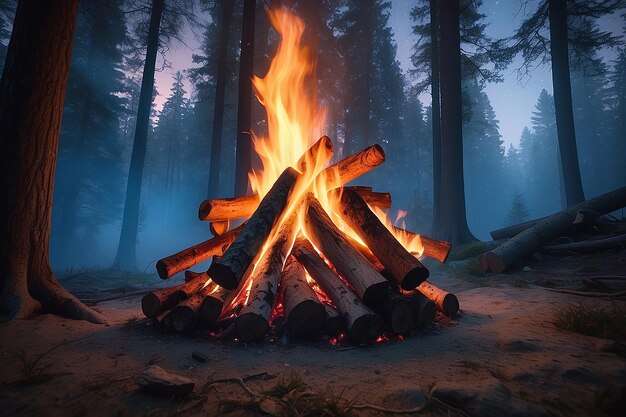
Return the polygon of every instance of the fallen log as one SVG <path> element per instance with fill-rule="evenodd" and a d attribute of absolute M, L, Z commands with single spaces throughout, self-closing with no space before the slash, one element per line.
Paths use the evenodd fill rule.
<path fill-rule="evenodd" d="M 385 156 L 382 148 L 378 145 L 374 145 L 348 157 L 325 169 L 320 175 L 320 181 L 329 181 L 325 187 L 329 188 L 337 188 L 370 171 L 384 162 Z M 249 196 L 242 196 L 223 199 L 216 199 L 206 200 L 201 203 L 199 210 L 199 216 L 200 220 L 220 221 L 251 216 L 259 205 L 260 201 L 258 194 L 254 194 Z"/>
<path fill-rule="evenodd" d="M 428 278 L 429 272 L 427 268 L 422 265 L 420 261 L 406 250 L 380 220 L 370 209 L 362 198 L 355 191 L 348 189 L 343 189 L 340 200 L 341 212 L 342 217 L 367 245 L 372 252 L 399 286 L 405 290 L 413 289 Z"/>
<path fill-rule="evenodd" d="M 483 271 L 503 272 L 515 263 L 538 249 L 547 242 L 556 238 L 567 232 L 576 219 L 578 211 L 585 211 L 587 219 L 592 219 L 592 213 L 597 217 L 601 216 L 626 206 L 626 186 L 616 190 L 586 201 L 546 217 L 522 232 L 513 237 L 502 245 L 486 253 L 479 256 L 479 264 Z"/>
<path fill-rule="evenodd" d="M 192 295 L 174 306 L 169 314 L 168 320 L 172 328 L 179 333 L 186 333 L 194 330 L 199 323 L 200 313 L 200 308 L 206 298 L 215 299 L 210 295 L 220 290 L 220 288 L 215 282 L 210 282 L 193 295 Z"/>
<path fill-rule="evenodd" d="M 418 291 L 410 296 L 411 298 L 411 303 L 413 310 L 413 320 L 415 328 L 422 328 L 433 322 L 436 315 L 437 308 L 434 302 Z"/>
<path fill-rule="evenodd" d="M 235 336 L 244 342 L 262 339 L 268 327 L 268 320 L 274 308 L 282 270 L 285 261 L 293 244 L 297 230 L 297 210 L 283 223 L 275 240 L 265 253 L 261 253 L 255 264 L 246 273 L 241 283 L 245 283 L 253 279 L 250 289 L 248 301 L 239 314 L 235 322 Z"/>
<path fill-rule="evenodd" d="M 222 255 L 227 248 L 232 244 L 238 235 L 244 228 L 245 223 L 238 227 L 218 236 L 198 244 L 172 255 L 158 261 L 156 265 L 157 272 L 161 279 L 166 279 L 182 271 L 209 259 L 216 255 Z"/>
<path fill-rule="evenodd" d="M 391 197 L 391 193 L 374 192 L 371 187 L 361 186 L 349 186 L 345 189 L 350 189 L 358 193 L 368 205 L 372 207 L 376 207 L 385 210 L 390 209 L 392 204 Z"/>
<path fill-rule="evenodd" d="M 626 245 L 626 234 L 599 239 L 594 239 L 576 242 L 562 244 L 546 245 L 540 248 L 540 252 L 549 252 L 549 253 L 566 251 L 571 252 L 582 252 L 595 251 L 616 248 L 624 248 Z"/>
<path fill-rule="evenodd" d="M 142 310 L 145 316 L 149 318 L 155 317 L 161 312 L 169 309 L 198 291 L 203 287 L 206 282 L 206 280 L 201 277 L 197 277 L 191 281 L 177 286 L 162 289 L 148 293 L 142 298 Z"/>
<path fill-rule="evenodd" d="M 356 344 L 374 341 L 380 336 L 383 330 L 383 323 L 379 316 L 369 309 L 348 286 L 338 279 L 334 272 L 328 267 L 309 242 L 304 239 L 298 239 L 292 252 L 297 259 L 306 269 L 311 276 L 331 300 L 345 319 L 350 339 Z"/>
<path fill-rule="evenodd" d="M 309 285 L 306 278 L 306 272 L 300 263 L 291 255 L 285 266 L 280 284 L 283 292 L 283 303 L 284 315 L 289 333 L 297 338 L 308 338 L 316 336 L 320 333 L 326 319 L 326 311 L 320 302 L 315 292 Z"/>
<path fill-rule="evenodd" d="M 248 267 L 263 245 L 286 206 L 290 194 L 299 175 L 293 168 L 287 168 L 277 180 L 231 245 L 217 262 L 213 262 L 207 272 L 218 284 L 228 289 L 236 288 Z"/>
<path fill-rule="evenodd" d="M 489 233 L 494 241 L 502 239 L 507 239 L 515 236 L 525 230 L 536 225 L 539 222 L 545 220 L 548 216 L 516 224 L 492 231 Z M 583 226 L 591 224 L 598 216 L 597 214 L 582 207 L 578 211 L 572 223 L 572 227 L 576 229 L 583 227 Z"/>
<path fill-rule="evenodd" d="M 425 281 L 415 289 L 432 301 L 435 305 L 437 309 L 449 317 L 454 317 L 458 313 L 459 307 L 458 298 L 453 294 L 441 289 L 427 281 Z"/>
<path fill-rule="evenodd" d="M 386 296 L 389 283 L 363 256 L 360 252 L 351 245 L 349 239 L 338 229 L 313 195 L 309 194 L 306 198 L 307 212 L 304 218 L 304 228 L 307 236 L 315 247 L 319 248 L 326 258 L 331 262 L 333 266 L 349 283 L 365 304 L 371 307 L 384 302 Z"/>
<path fill-rule="evenodd" d="M 424 249 L 422 255 L 435 259 L 442 263 L 446 261 L 452 246 L 450 242 L 433 239 L 421 234 L 417 234 L 398 227 L 393 226 L 394 232 L 395 233 L 405 234 L 410 240 L 419 238 Z"/>

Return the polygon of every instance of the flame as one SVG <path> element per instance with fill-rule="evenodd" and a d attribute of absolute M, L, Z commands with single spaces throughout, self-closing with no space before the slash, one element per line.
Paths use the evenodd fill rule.
<path fill-rule="evenodd" d="M 423 256 L 424 248 L 419 234 L 408 233 L 404 230 L 405 226 L 404 218 L 406 217 L 407 212 L 403 210 L 399 210 L 396 219 L 395 226 L 390 220 L 388 214 L 384 211 L 377 207 L 370 207 L 373 212 L 398 241 L 412 254 L 417 257 Z M 399 222 L 402 228 L 395 227 Z"/>

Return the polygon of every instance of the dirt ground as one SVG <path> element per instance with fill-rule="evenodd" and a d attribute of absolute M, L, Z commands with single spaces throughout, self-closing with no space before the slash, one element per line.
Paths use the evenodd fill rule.
<path fill-rule="evenodd" d="M 600 254 L 544 259 L 517 272 L 504 275 L 483 275 L 462 266 L 433 267 L 431 281 L 457 294 L 463 312 L 452 321 L 439 317 L 435 324 L 402 340 L 392 340 L 367 346 L 332 345 L 326 340 L 310 344 L 288 340 L 259 344 L 247 344 L 213 340 L 203 333 L 190 337 L 161 334 L 140 313 L 140 295 L 99 303 L 96 307 L 110 318 L 110 325 L 97 325 L 46 315 L 0 325 L 0 416 L 145 416 L 168 415 L 200 416 L 223 415 L 296 415 L 286 404 L 308 397 L 319 406 L 299 415 L 323 415 L 324 410 L 331 415 L 393 415 L 363 405 L 368 404 L 400 412 L 429 403 L 418 415 L 519 416 L 593 416 L 626 415 L 626 360 L 622 343 L 557 329 L 553 323 L 558 311 L 566 306 L 625 307 L 624 298 L 591 298 L 548 291 L 547 287 L 581 289 L 583 278 L 602 276 L 626 276 L 626 254 L 611 252 Z M 171 372 L 190 378 L 196 383 L 193 393 L 187 398 L 161 398 L 140 390 L 135 380 L 147 366 L 155 364 Z M 65 284 L 86 299 L 90 285 L 86 276 L 64 280 Z M 269 397 L 261 393 L 287 384 L 291 387 Z M 191 357 L 194 351 L 204 354 L 209 360 L 202 364 Z M 236 378 L 240 378 L 257 397 L 247 393 Z M 157 277 L 152 277 L 143 284 L 161 284 Z"/>

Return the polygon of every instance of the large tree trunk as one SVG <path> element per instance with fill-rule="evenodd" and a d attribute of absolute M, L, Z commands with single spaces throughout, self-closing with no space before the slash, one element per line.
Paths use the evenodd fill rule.
<path fill-rule="evenodd" d="M 467 225 L 463 171 L 462 115 L 461 91 L 461 77 L 459 15 L 459 0 L 447 0 L 440 2 L 441 41 L 440 46 L 441 102 L 441 181 L 438 217 L 440 221 L 438 228 L 434 233 L 436 238 L 448 241 L 455 245 L 465 243 L 474 239 Z"/>
<path fill-rule="evenodd" d="M 235 195 L 243 195 L 247 194 L 248 188 L 248 174 L 251 169 L 251 155 L 252 149 L 251 134 L 252 82 L 254 58 L 255 6 L 255 0 L 244 0 L 243 13 L 243 22 L 239 76 L 239 88 L 237 126 L 237 138 L 235 178 Z"/>
<path fill-rule="evenodd" d="M 228 39 L 233 10 L 234 0 L 226 0 L 221 3 L 222 11 L 222 17 L 220 31 L 220 38 L 218 43 L 217 60 L 216 89 L 212 131 L 211 154 L 208 189 L 208 198 L 216 198 L 219 194 L 220 172 L 220 165 L 222 138 L 224 112 L 225 90 L 227 78 Z"/>
<path fill-rule="evenodd" d="M 123 270 L 132 270 L 136 268 L 136 243 L 138 230 L 141 187 L 145 159 L 154 81 L 156 57 L 159 41 L 159 29 L 165 0 L 153 0 L 149 27 L 147 49 L 138 108 L 137 118 L 127 186 L 122 226 L 119 244 L 115 259 L 114 266 Z"/>
<path fill-rule="evenodd" d="M 569 207 L 584 201 L 584 197 L 579 166 L 572 104 L 568 49 L 568 34 L 566 0 L 549 0 L 549 16 L 552 75 L 558 140 L 567 205 Z"/>
<path fill-rule="evenodd" d="M 440 97 L 439 50 L 439 33 L 438 0 L 430 0 L 430 25 L 431 47 L 431 93 L 432 97 L 431 108 L 432 138 L 432 153 L 433 163 L 432 167 L 433 173 L 433 217 L 431 230 L 439 230 L 441 221 L 439 217 L 440 213 L 441 162 L 441 130 Z"/>
<path fill-rule="evenodd" d="M 104 318 L 84 305 L 59 285 L 49 265 L 49 245 L 54 173 L 56 165 L 58 142 L 78 4 L 78 0 L 68 0 L 61 2 L 45 2 L 21 1 L 17 10 L 0 88 L 0 177 L 2 196 L 0 200 L 0 308 L 9 313 L 10 318 L 24 318 L 34 313 L 40 303 L 45 311 L 94 322 L 104 322 Z"/>

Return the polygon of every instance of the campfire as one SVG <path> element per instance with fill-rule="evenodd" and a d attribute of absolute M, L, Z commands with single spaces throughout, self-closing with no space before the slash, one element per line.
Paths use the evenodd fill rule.
<path fill-rule="evenodd" d="M 329 166 L 334 154 L 334 145 L 327 136 L 321 136 L 326 117 L 315 96 L 314 59 L 300 41 L 305 26 L 300 19 L 283 9 L 267 11 L 272 24 L 282 39 L 266 76 L 252 79 L 258 98 L 267 111 L 267 135 L 252 136 L 255 149 L 261 160 L 263 168 L 250 173 L 251 195 L 231 198 L 205 200 L 199 207 L 199 220 L 210 222 L 213 238 L 160 260 L 157 264 L 158 274 L 163 280 L 185 270 L 185 284 L 148 293 L 142 300 L 143 313 L 163 328 L 185 333 L 198 329 L 233 329 L 228 333 L 242 341 L 262 340 L 273 322 L 282 316 L 290 336 L 306 338 L 327 334 L 331 338 L 345 333 L 354 344 L 376 341 L 386 332 L 403 336 L 433 321 L 437 310 L 449 316 L 455 315 L 459 307 L 456 297 L 428 282 L 429 272 L 418 258 L 425 255 L 444 263 L 450 249 L 450 243 L 428 238 L 393 226 L 384 210 L 391 208 L 391 196 L 365 187 L 345 186 L 351 181 L 381 165 L 386 160 L 383 148 L 374 145 Z M 187 269 L 212 258 L 208 271 L 198 274 Z M 242 222 L 238 227 L 230 227 L 234 222 Z"/>

